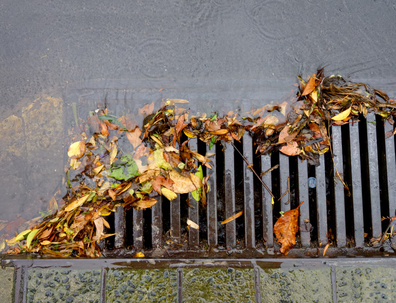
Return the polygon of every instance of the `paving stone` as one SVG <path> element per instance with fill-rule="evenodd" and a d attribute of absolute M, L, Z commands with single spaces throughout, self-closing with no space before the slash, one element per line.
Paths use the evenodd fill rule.
<path fill-rule="evenodd" d="M 253 269 L 236 269 L 232 268 L 208 269 L 194 268 L 196 269 L 183 269 L 183 294 L 182 292 L 183 302 L 211 302 L 236 302 L 240 303 L 245 302 L 255 302 L 254 275 Z"/>
<path fill-rule="evenodd" d="M 332 302 L 332 293 L 331 272 L 331 268 L 304 268 L 282 269 L 260 269 L 260 280 L 261 302 L 268 302 Z"/>
<path fill-rule="evenodd" d="M 0 294 L 1 302 L 11 302 L 13 301 L 12 297 L 13 293 L 14 271 L 14 267 L 7 267 L 3 269 L 0 269 Z"/>
<path fill-rule="evenodd" d="M 177 302 L 177 271 L 175 270 L 160 269 L 148 270 L 141 269 L 137 270 L 129 269 L 109 269 L 107 273 L 106 282 L 106 302 L 164 302 Z"/>
<path fill-rule="evenodd" d="M 347 267 L 345 268 L 339 267 L 335 269 L 336 274 L 337 294 L 338 302 L 395 302 L 396 298 L 395 293 L 396 287 L 395 283 L 396 275 L 396 269 L 392 267 Z"/>
<path fill-rule="evenodd" d="M 101 270 L 78 270 L 62 268 L 40 269 L 33 268 L 35 269 L 29 269 L 28 273 L 27 298 L 26 302 L 30 303 L 37 302 L 57 302 L 78 303 L 76 302 L 93 303 L 100 302 L 101 284 Z"/>

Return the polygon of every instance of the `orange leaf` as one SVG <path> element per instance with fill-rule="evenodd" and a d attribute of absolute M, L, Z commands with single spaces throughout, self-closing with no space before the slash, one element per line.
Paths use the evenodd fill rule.
<path fill-rule="evenodd" d="M 109 189 L 108 192 L 109 195 L 114 202 L 116 200 L 116 196 L 115 192 L 111 189 Z"/>
<path fill-rule="evenodd" d="M 153 198 L 148 198 L 146 199 L 142 199 L 137 201 L 132 205 L 137 209 L 144 209 L 149 208 L 156 204 L 157 202 L 157 200 Z"/>
<path fill-rule="evenodd" d="M 216 130 L 209 133 L 212 135 L 224 135 L 228 133 L 228 129 L 220 129 L 218 130 Z"/>
<path fill-rule="evenodd" d="M 289 142 L 293 140 L 296 136 L 298 133 L 299 132 L 294 132 L 290 134 L 288 133 L 289 129 L 288 125 L 286 125 L 279 134 L 278 142 L 279 144 Z"/>
<path fill-rule="evenodd" d="M 304 88 L 304 89 L 301 96 L 304 96 L 310 94 L 316 87 L 316 74 L 313 74 L 310 78 L 309 80 Z"/>
<path fill-rule="evenodd" d="M 101 134 L 105 136 L 106 138 L 109 134 L 108 129 L 106 124 L 102 121 L 100 121 L 100 124 Z"/>
<path fill-rule="evenodd" d="M 169 189 L 172 189 L 172 185 L 175 183 L 170 179 L 168 179 L 162 176 L 156 176 L 152 182 L 152 186 L 154 190 L 161 194 L 161 186 L 163 186 Z"/>
<path fill-rule="evenodd" d="M 284 213 L 284 215 L 279 218 L 276 222 L 274 226 L 274 232 L 277 238 L 277 242 L 282 245 L 280 251 L 285 255 L 287 255 L 289 250 L 296 244 L 296 235 L 298 231 L 298 226 L 299 208 L 304 202 L 304 201 L 296 208 L 288 211 Z"/>
<path fill-rule="evenodd" d="M 221 225 L 228 223 L 234 220 L 239 217 L 243 214 L 243 211 L 241 211 L 233 215 L 225 220 L 221 222 Z"/>
<path fill-rule="evenodd" d="M 301 153 L 301 149 L 298 147 L 298 143 L 294 141 L 290 143 L 289 143 L 281 148 L 280 151 L 284 154 L 288 155 L 289 156 L 295 156 L 300 154 Z"/>

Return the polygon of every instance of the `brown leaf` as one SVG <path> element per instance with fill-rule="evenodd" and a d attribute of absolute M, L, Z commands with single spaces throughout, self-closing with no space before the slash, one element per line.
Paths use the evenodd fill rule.
<path fill-rule="evenodd" d="M 299 132 L 294 132 L 290 134 L 289 133 L 289 127 L 290 126 L 286 125 L 279 134 L 278 142 L 279 144 L 284 143 L 290 142 L 291 141 L 295 138 L 298 133 Z"/>
<path fill-rule="evenodd" d="M 293 141 L 294 142 L 288 143 L 280 149 L 281 152 L 289 156 L 295 156 L 300 154 L 301 153 L 301 149 L 299 147 L 297 142 Z"/>
<path fill-rule="evenodd" d="M 225 220 L 221 222 L 221 225 L 226 224 L 234 220 L 239 217 L 243 214 L 243 211 L 241 211 L 233 215 Z"/>
<path fill-rule="evenodd" d="M 103 121 L 100 121 L 100 124 L 101 134 L 105 136 L 105 137 L 109 136 L 109 134 L 107 126 Z"/>
<path fill-rule="evenodd" d="M 313 74 L 310 78 L 309 80 L 305 86 L 301 96 L 304 96 L 310 94 L 316 87 L 316 74 Z"/>
<path fill-rule="evenodd" d="M 141 133 L 142 133 L 140 129 L 139 128 L 135 128 L 134 131 L 130 132 L 126 132 L 126 136 L 129 141 L 132 145 L 135 150 L 142 142 L 142 141 L 140 138 Z"/>
<path fill-rule="evenodd" d="M 95 218 L 94 222 L 96 229 L 96 233 L 94 237 L 93 236 L 93 240 L 99 242 L 103 233 L 104 229 L 103 219 L 104 218 L 100 217 L 96 219 Z"/>
<path fill-rule="evenodd" d="M 143 199 L 136 201 L 133 205 L 137 210 L 149 208 L 156 204 L 157 202 L 157 200 L 153 198 L 147 198 Z"/>
<path fill-rule="evenodd" d="M 276 222 L 274 226 L 274 232 L 278 243 L 282 244 L 280 251 L 285 255 L 287 255 L 289 250 L 296 244 L 296 235 L 298 231 L 298 226 L 299 208 L 304 202 L 304 201 L 296 208 L 288 211 L 284 213 L 284 215 L 279 218 Z"/>
<path fill-rule="evenodd" d="M 191 173 L 190 172 L 189 177 L 186 177 L 182 175 L 175 170 L 170 170 L 169 175 L 170 179 L 175 182 L 174 183 L 172 187 L 172 190 L 176 193 L 182 194 L 191 192 L 197 189 L 202 187 L 202 180 L 197 176 Z"/>
<path fill-rule="evenodd" d="M 115 192 L 111 189 L 109 189 L 108 192 L 109 195 L 114 202 L 116 200 L 116 196 Z"/>
<path fill-rule="evenodd" d="M 160 195 L 161 193 L 161 186 L 163 186 L 169 189 L 172 189 L 172 185 L 175 183 L 170 179 L 168 179 L 162 176 L 156 176 L 152 182 L 153 189 L 159 193 Z"/>
<path fill-rule="evenodd" d="M 72 159 L 78 159 L 82 157 L 84 155 L 85 151 L 85 142 L 83 141 L 78 141 L 71 144 L 68 150 L 68 156 Z"/>

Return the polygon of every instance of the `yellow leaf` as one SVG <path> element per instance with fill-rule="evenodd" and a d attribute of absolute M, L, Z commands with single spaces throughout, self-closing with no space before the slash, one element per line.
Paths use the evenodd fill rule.
<path fill-rule="evenodd" d="M 173 105 L 177 103 L 189 103 L 189 101 L 182 99 L 167 99 L 166 101 L 166 105 Z"/>
<path fill-rule="evenodd" d="M 51 244 L 51 241 L 45 240 L 46 241 L 42 241 L 40 244 L 44 246 L 47 245 Z"/>
<path fill-rule="evenodd" d="M 101 165 L 97 167 L 93 170 L 95 175 L 99 174 L 104 167 L 104 165 Z"/>
<path fill-rule="evenodd" d="M 187 129 L 183 129 L 184 134 L 188 137 L 191 138 L 196 138 L 196 135 L 194 133 Z"/>
<path fill-rule="evenodd" d="M 310 95 L 314 102 L 315 103 L 316 103 L 318 98 L 318 94 L 317 90 L 313 90 L 315 91 L 312 91 L 311 95 Z"/>
<path fill-rule="evenodd" d="M 140 258 L 145 257 L 144 253 L 140 252 L 138 252 L 132 257 L 139 257 Z"/>
<path fill-rule="evenodd" d="M 68 150 L 68 156 L 72 159 L 76 159 L 80 158 L 84 155 L 85 151 L 85 142 L 83 141 L 78 141 L 71 144 Z"/>
<path fill-rule="evenodd" d="M 271 200 L 271 204 L 274 205 L 275 204 L 274 199 L 272 196 Z"/>
<path fill-rule="evenodd" d="M 350 115 L 352 108 L 353 107 L 351 107 L 347 109 L 333 117 L 331 118 L 336 121 L 340 121 L 345 119 Z"/>
<path fill-rule="evenodd" d="M 27 246 L 29 249 L 31 244 L 31 243 L 36 235 L 39 231 L 41 229 L 33 229 L 29 234 L 27 237 L 26 247 Z"/>
<path fill-rule="evenodd" d="M 176 199 L 177 198 L 177 194 L 172 191 L 168 189 L 163 187 L 162 189 L 161 187 L 161 191 L 162 195 L 164 195 L 167 199 L 171 201 L 172 200 Z"/>
<path fill-rule="evenodd" d="M 221 221 L 221 225 L 228 223 L 234 220 L 239 217 L 243 214 L 243 211 L 241 211 L 237 213 L 228 218 L 222 222 Z"/>
<path fill-rule="evenodd" d="M 165 159 L 163 155 L 163 149 L 158 149 L 154 151 L 153 154 L 156 165 L 160 168 L 165 169 L 171 169 L 172 167 Z"/>
<path fill-rule="evenodd" d="M 69 211 L 73 210 L 78 207 L 82 205 L 88 198 L 90 195 L 91 194 L 86 194 L 86 195 L 74 201 L 68 205 L 65 209 L 65 211 L 69 212 Z"/>
<path fill-rule="evenodd" d="M 109 163 L 111 164 L 113 163 L 115 158 L 117 154 L 117 147 L 114 143 L 114 145 L 110 153 L 110 158 Z"/>
<path fill-rule="evenodd" d="M 194 222 L 189 219 L 187 219 L 187 225 L 194 229 L 199 229 L 199 225 L 198 224 Z"/>
<path fill-rule="evenodd" d="M 23 231 L 15 237 L 15 242 L 20 241 L 25 239 L 25 236 L 31 232 L 31 229 L 29 229 L 24 231 Z"/>

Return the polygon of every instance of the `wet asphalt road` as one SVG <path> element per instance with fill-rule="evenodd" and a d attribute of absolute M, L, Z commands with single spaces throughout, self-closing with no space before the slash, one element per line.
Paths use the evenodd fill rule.
<path fill-rule="evenodd" d="M 297 74 L 307 76 L 325 64 L 327 72 L 350 76 L 355 80 L 365 80 L 396 95 L 396 3 L 390 0 L 376 1 L 265 1 L 210 0 L 184 1 L 166 0 L 124 1 L 22 1 L 2 0 L 0 4 L 0 81 L 1 101 L 0 120 L 3 132 L 0 138 L 0 179 L 1 206 L 6 206 L 0 215 L 1 219 L 10 219 L 22 213 L 27 219 L 37 207 L 44 209 L 62 179 L 63 131 L 62 113 L 71 101 L 80 102 L 86 89 L 122 89 L 147 88 L 164 89 L 164 93 L 153 98 L 167 97 L 166 89 L 172 87 L 172 97 L 189 98 L 198 103 L 204 98 L 215 107 L 222 108 L 227 98 L 270 101 L 286 94 L 294 82 Z M 66 100 L 64 104 L 51 100 L 47 97 Z M 33 108 L 28 107 L 36 99 L 38 105 Z M 222 102 L 212 102 L 219 97 Z M 272 92 L 265 97 L 267 90 Z"/>

